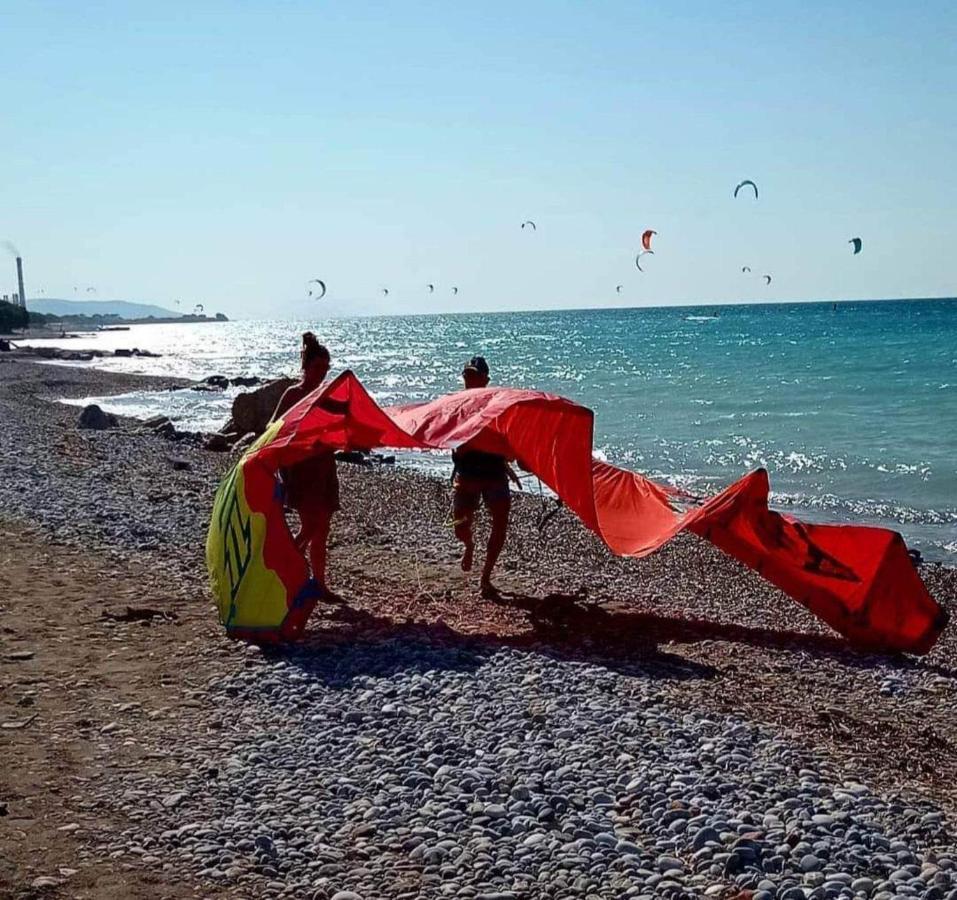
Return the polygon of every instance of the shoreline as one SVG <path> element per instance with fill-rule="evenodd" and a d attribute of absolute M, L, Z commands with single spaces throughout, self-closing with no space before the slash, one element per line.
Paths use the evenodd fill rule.
<path fill-rule="evenodd" d="M 329 574 L 345 605 L 317 608 L 303 646 L 267 654 L 224 638 L 206 587 L 203 542 L 213 491 L 234 457 L 163 440 L 128 420 L 105 432 L 76 431 L 77 408 L 55 402 L 59 396 L 181 386 L 181 381 L 0 358 L 0 528 L 4 533 L 3 722 L 30 723 L 8 730 L 0 799 L 9 809 L 0 826 L 12 851 L 0 877 L 14 892 L 51 877 L 50 896 L 169 896 L 280 896 L 316 891 L 354 890 L 364 897 L 403 895 L 384 887 L 402 878 L 409 896 L 438 896 L 442 878 L 472 884 L 463 873 L 440 875 L 450 856 L 432 862 L 405 839 L 383 845 L 348 816 L 357 795 L 332 791 L 337 778 L 349 780 L 356 753 L 379 779 L 399 770 L 420 807 L 445 804 L 419 776 L 427 758 L 408 764 L 399 736 L 421 736 L 460 778 L 480 764 L 468 748 L 483 747 L 492 784 L 468 802 L 498 802 L 497 777 L 520 778 L 534 800 L 542 788 L 525 766 L 533 747 L 545 772 L 571 766 L 549 790 L 577 800 L 541 832 L 543 845 L 589 831 L 593 820 L 643 851 L 663 843 L 682 861 L 690 890 L 737 882 L 739 872 L 715 873 L 685 852 L 681 831 L 663 833 L 641 798 L 663 788 L 626 788 L 600 772 L 655 771 L 656 758 L 696 779 L 714 778 L 680 748 L 710 741 L 740 760 L 722 775 L 735 802 L 770 808 L 746 783 L 776 778 L 798 785 L 799 758 L 822 784 L 866 783 L 879 819 L 898 829 L 890 798 L 902 794 L 924 815 L 957 822 L 957 641 L 950 627 L 929 656 L 918 660 L 859 654 L 759 578 L 690 535 L 641 561 L 613 557 L 564 511 L 539 535 L 539 499 L 519 496 L 499 578 L 506 602 L 487 604 L 457 568 L 457 547 L 447 526 L 447 485 L 407 470 L 340 466 L 345 509 L 334 521 Z M 415 827 L 447 832 L 471 856 L 475 851 L 453 826 L 465 812 L 453 803 L 447 818 L 394 822 L 383 812 L 377 831 L 390 836 Z M 927 564 L 920 570 L 935 597 L 952 613 L 957 606 L 957 570 Z M 480 826 L 495 846 L 525 846 L 526 868 L 550 871 L 524 833 L 505 834 L 493 816 Z M 233 778 L 264 805 L 247 837 L 237 837 Z M 526 751 L 499 756 L 504 733 L 495 717 L 514 715 L 525 722 Z M 520 876 L 507 868 L 463 896 L 522 889 Z M 310 776 L 299 787 L 274 781 L 289 747 Z M 181 828 L 192 821 L 225 835 L 212 857 Z M 629 856 L 659 870 L 628 846 L 606 864 L 621 884 L 640 877 L 626 865 Z M 308 858 L 292 855 L 296 820 L 324 849 Z M 589 791 L 612 792 L 621 822 L 613 825 Z M 914 831 L 915 859 L 926 860 L 925 846 L 951 837 Z M 312 792 L 334 830 L 315 821 L 299 800 Z M 770 776 L 754 747 L 764 746 L 784 768 Z M 59 867 L 37 853 L 53 842 Z M 508 808 L 532 802 L 509 796 L 501 801 Z M 324 735 L 322 759 L 308 748 Z M 618 891 L 599 878 L 592 892 Z M 634 762 L 616 760 L 627 746 Z M 546 747 L 563 748 L 563 764 Z"/>
<path fill-rule="evenodd" d="M 872 526 L 900 532 L 909 546 L 917 549 L 925 562 L 957 568 L 957 545 L 950 541 L 952 526 L 949 508 L 940 513 L 936 502 L 931 509 L 909 506 L 895 494 L 847 494 L 816 491 L 787 483 L 787 472 L 767 462 L 772 485 L 770 507 L 776 511 L 815 524 L 846 524 Z M 156 415 L 170 415 L 175 425 L 183 416 L 188 431 L 211 433 L 219 427 L 214 422 L 227 420 L 229 414 L 213 399 L 228 395 L 211 394 L 205 399 L 187 402 L 178 413 L 168 407 L 138 410 L 132 414 L 150 418 Z M 717 476 L 714 472 L 682 469 L 652 472 L 648 477 L 684 488 L 690 487 L 692 493 L 711 494 L 723 488 L 759 463 L 755 463 Z M 99 366 L 114 354 L 113 349 L 78 351 L 64 348 L 61 358 L 55 361 L 67 366 Z M 396 457 L 402 465 L 441 478 L 448 476 L 447 471 L 423 462 L 421 455 L 397 451 Z M 111 404 L 106 390 L 102 396 L 91 397 L 92 402 L 102 401 L 109 411 L 121 416 L 131 414 L 122 404 Z M 207 376 L 197 374 L 183 384 L 204 391 L 201 383 Z M 610 461 L 626 469 L 634 464 L 611 454 Z M 140 395 L 146 406 L 151 392 L 147 390 Z M 117 356 L 138 355 L 121 350 Z M 103 370 L 123 372 L 123 366 Z M 27 352 L 42 353 L 36 347 Z M 268 376 L 258 373 L 261 379 L 268 380 Z M 149 352 L 139 352 L 147 358 Z"/>

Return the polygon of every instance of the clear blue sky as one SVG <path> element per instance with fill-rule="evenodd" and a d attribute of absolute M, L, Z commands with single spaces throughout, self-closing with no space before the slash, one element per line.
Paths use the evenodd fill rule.
<path fill-rule="evenodd" d="M 0 79 L 5 115 L 0 137 L 0 237 L 12 240 L 25 257 L 29 295 L 73 297 L 73 286 L 97 286 L 99 297 L 204 304 L 234 317 L 305 316 L 319 311 L 305 296 L 305 280 L 322 276 L 330 288 L 322 309 L 338 314 L 904 296 L 953 296 L 957 291 L 957 19 L 951 2 L 747 3 L 722 2 L 220 3 L 6 3 L 0 12 Z M 632 264 L 644 228 L 661 232 L 644 276 Z M 734 184 L 745 177 L 760 184 L 761 200 L 730 199 Z M 863 237 L 864 253 L 852 258 L 848 238 Z M 7 263 L 0 292 L 15 289 Z M 536 234 L 519 228 L 527 217 L 538 222 Z M 770 289 L 757 276 L 773 273 Z"/>

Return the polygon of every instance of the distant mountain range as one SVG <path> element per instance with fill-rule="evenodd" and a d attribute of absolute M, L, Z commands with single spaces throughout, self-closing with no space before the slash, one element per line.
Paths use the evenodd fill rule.
<path fill-rule="evenodd" d="M 90 300 L 80 301 L 61 299 L 37 299 L 31 298 L 28 302 L 28 309 L 33 312 L 66 317 L 83 315 L 90 316 L 99 316 L 116 315 L 126 319 L 138 319 L 150 317 L 161 318 L 172 318 L 191 313 L 192 309 L 175 311 L 150 304 L 125 301 Z"/>

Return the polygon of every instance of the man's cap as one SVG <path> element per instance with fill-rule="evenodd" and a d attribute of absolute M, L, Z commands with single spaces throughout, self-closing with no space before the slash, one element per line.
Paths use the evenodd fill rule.
<path fill-rule="evenodd" d="M 489 367 L 484 357 L 480 356 L 475 356 L 465 365 L 463 371 L 472 370 L 482 375 L 487 376 L 489 375 Z"/>

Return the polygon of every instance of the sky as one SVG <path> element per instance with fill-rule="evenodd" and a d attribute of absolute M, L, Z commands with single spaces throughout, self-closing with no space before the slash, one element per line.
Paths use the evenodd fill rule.
<path fill-rule="evenodd" d="M 0 139 L 0 241 L 10 240 L 23 255 L 29 297 L 94 297 L 204 306 L 237 318 L 296 318 L 335 315 L 956 295 L 957 277 L 957 17 L 950 2 L 651 2 L 398 3 L 328 2 L 38 2 L 0 5 L 0 89 L 6 109 Z M 646 227 L 658 232 L 643 275 L 633 261 Z M 12 260 L 0 264 L 0 293 L 16 290 Z M 309 278 L 323 278 L 329 291 L 321 302 L 306 296 Z M 760 199 L 731 192 L 745 177 L 759 184 Z M 851 255 L 850 237 L 863 238 L 862 254 Z"/>

